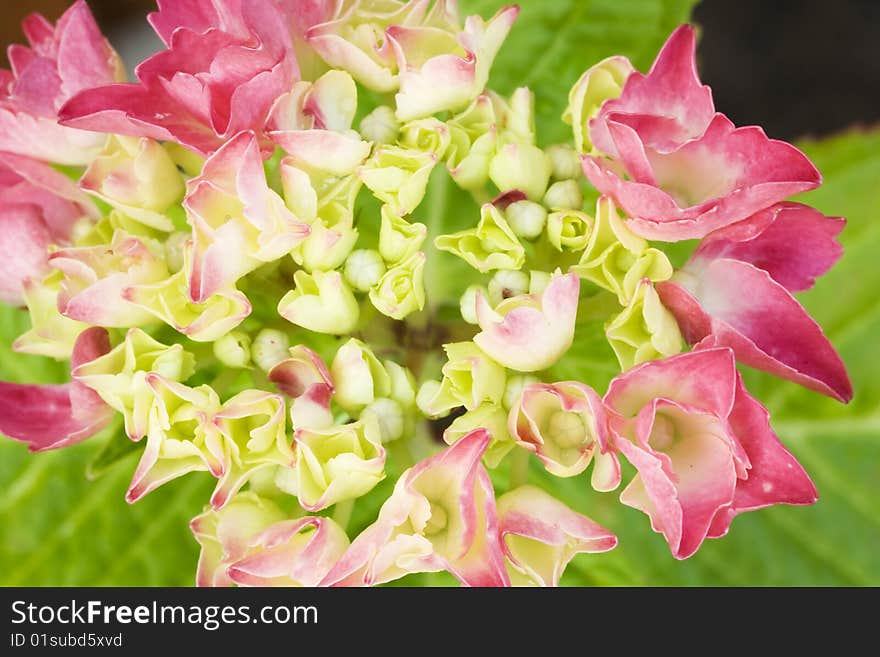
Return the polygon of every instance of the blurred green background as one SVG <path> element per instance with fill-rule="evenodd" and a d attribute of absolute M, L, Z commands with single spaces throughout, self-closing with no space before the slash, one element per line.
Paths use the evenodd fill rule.
<path fill-rule="evenodd" d="M 875 219 L 880 200 L 880 130 L 851 129 L 827 138 L 798 142 L 824 175 L 825 186 L 800 198 L 830 215 L 847 217 L 849 223 L 841 238 L 847 251 L 838 265 L 801 299 L 847 362 L 856 392 L 851 404 L 844 406 L 791 384 L 750 371 L 745 373 L 749 389 L 769 407 L 776 432 L 812 476 L 822 497 L 814 507 L 778 507 L 739 516 L 726 538 L 706 542 L 697 555 L 684 562 L 675 561 L 644 515 L 617 503 L 617 493 L 593 494 L 585 476 L 553 481 L 547 488 L 571 505 L 618 533 L 620 547 L 604 555 L 580 555 L 572 562 L 562 582 L 567 585 L 880 586 L 880 379 L 876 371 L 880 364 L 880 223 Z M 70 449 L 34 455 L 15 442 L 0 440 L 0 585 L 84 585 L 192 585 L 198 551 L 186 525 L 207 500 L 213 481 L 206 475 L 190 475 L 165 486 L 131 507 L 122 499 L 136 459 L 134 453 L 107 469 L 93 463 L 104 442 L 122 440 L 120 435 L 104 435 Z M 610 54 L 625 53 L 639 69 L 646 70 L 668 33 L 691 15 L 693 0 L 524 0 L 521 15 L 494 68 L 490 85 L 504 93 L 525 84 L 536 91 L 539 135 L 544 144 L 564 139 L 568 130 L 559 120 L 569 87 L 587 67 Z M 0 378 L 20 382 L 62 382 L 67 368 L 50 360 L 11 353 L 10 342 L 28 327 L 26 312 L 0 308 Z M 596 343 L 584 340 L 574 346 L 563 367 L 566 377 L 596 362 Z M 461 0 L 462 12 L 489 14 L 503 3 L 492 0 Z M 452 583 L 444 575 L 408 579 L 413 584 Z M 828 95 L 819 100 L 831 107 L 840 102 L 838 96 Z M 529 476 L 538 483 L 547 475 L 535 467 Z M 448 215 L 455 214 L 456 195 L 445 204 Z M 764 108 L 773 114 L 785 114 L 786 106 Z M 365 525 L 371 518 L 355 516 L 355 525 Z M 593 370 L 591 384 L 605 376 Z"/>

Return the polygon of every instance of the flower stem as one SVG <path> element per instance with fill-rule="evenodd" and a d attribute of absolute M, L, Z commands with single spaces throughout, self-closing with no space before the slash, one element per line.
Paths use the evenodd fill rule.
<path fill-rule="evenodd" d="M 336 504 L 333 512 L 332 519 L 345 531 L 347 528 L 353 511 L 355 499 L 347 499 Z"/>
<path fill-rule="evenodd" d="M 512 456 L 510 471 L 510 490 L 527 483 L 528 478 L 529 462 L 530 453 L 527 449 L 517 448 Z"/>

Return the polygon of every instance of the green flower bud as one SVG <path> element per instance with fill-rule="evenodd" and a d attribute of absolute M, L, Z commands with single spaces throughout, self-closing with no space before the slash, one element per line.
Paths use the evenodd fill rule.
<path fill-rule="evenodd" d="M 491 438 L 489 445 L 483 455 L 484 462 L 490 468 L 496 468 L 501 461 L 516 445 L 507 428 L 508 414 L 506 410 L 497 404 L 486 402 L 475 409 L 467 412 L 455 419 L 446 430 L 443 435 L 444 441 L 448 444 L 453 444 L 474 430 L 480 428 L 484 428 L 489 431 Z"/>
<path fill-rule="evenodd" d="M 155 340 L 141 329 L 133 328 L 126 333 L 124 341 L 105 355 L 77 367 L 73 374 L 76 380 L 97 392 L 110 407 L 123 414 L 126 433 L 131 439 L 138 439 L 146 434 L 148 414 L 153 401 L 153 392 L 146 382 L 146 374 L 155 373 L 167 380 L 184 381 L 191 376 L 195 368 L 195 358 L 179 344 L 167 346 Z"/>
<path fill-rule="evenodd" d="M 292 258 L 308 272 L 333 270 L 340 266 L 351 252 L 358 239 L 358 230 L 343 221 L 330 229 L 324 220 L 319 218 L 314 221 L 310 227 L 311 231 L 308 237 L 291 252 Z"/>
<path fill-rule="evenodd" d="M 347 282 L 357 291 L 366 292 L 372 287 L 377 284 L 386 270 L 385 264 L 379 252 L 375 250 L 360 249 L 352 252 L 345 261 L 344 275 Z"/>
<path fill-rule="evenodd" d="M 173 231 L 173 223 L 163 212 L 183 197 L 185 190 L 183 178 L 169 154 L 160 143 L 151 139 L 111 135 L 104 149 L 92 162 L 80 180 L 80 186 L 97 197 L 122 211 L 130 217 L 145 225 L 163 231 Z"/>
<path fill-rule="evenodd" d="M 220 362 L 229 367 L 238 368 L 244 368 L 250 363 L 251 353 L 251 340 L 248 335 L 239 331 L 232 331 L 219 339 L 213 343 L 213 351 L 215 356 Z"/>
<path fill-rule="evenodd" d="M 527 144 L 510 143 L 503 146 L 490 162 L 489 177 L 501 192 L 516 190 L 522 191 L 529 200 L 539 201 L 546 191 L 550 176 L 551 165 L 548 157 L 540 148 Z"/>
<path fill-rule="evenodd" d="M 476 228 L 462 231 L 453 234 L 437 236 L 434 243 L 438 249 L 452 253 L 463 259 L 480 272 L 486 272 L 496 269 L 520 269 L 525 261 L 525 251 L 500 211 L 490 202 L 481 207 L 481 218 Z"/>
<path fill-rule="evenodd" d="M 552 280 L 554 275 L 550 273 L 537 270 L 532 270 L 529 274 L 529 295 L 541 295 Z M 554 274 L 559 274 L 558 268 Z"/>
<path fill-rule="evenodd" d="M 367 140 L 382 144 L 389 144 L 395 142 L 400 128 L 400 124 L 393 109 L 389 106 L 381 105 L 376 108 L 362 119 L 359 125 L 359 132 Z"/>
<path fill-rule="evenodd" d="M 590 153 L 593 148 L 589 134 L 589 122 L 598 112 L 602 104 L 607 100 L 619 97 L 625 82 L 634 69 L 626 57 L 615 56 L 608 58 L 588 69 L 574 85 L 569 94 L 569 103 L 562 117 L 565 122 L 572 125 L 576 149 L 580 153 Z"/>
<path fill-rule="evenodd" d="M 409 214 L 419 205 L 424 197 L 430 173 L 437 162 L 437 156 L 433 153 L 392 146 L 384 146 L 377 149 L 374 154 L 358 171 L 360 179 L 371 190 L 375 197 L 390 205 L 395 213 L 401 216 Z"/>
<path fill-rule="evenodd" d="M 476 302 L 478 293 L 488 297 L 488 291 L 484 286 L 475 284 L 468 287 L 463 294 L 460 300 L 460 313 L 465 322 L 475 325 L 478 324 L 476 309 Z"/>
<path fill-rule="evenodd" d="M 654 282 L 666 280 L 672 276 L 673 269 L 667 257 L 662 251 L 648 246 L 647 241 L 635 235 L 623 224 L 611 200 L 601 196 L 598 201 L 595 221 L 589 235 L 588 243 L 577 264 L 571 267 L 570 271 L 616 294 L 621 305 L 628 306 L 641 279 L 646 278 Z"/>
<path fill-rule="evenodd" d="M 31 328 L 16 339 L 12 345 L 13 351 L 46 356 L 59 360 L 67 359 L 71 356 L 75 342 L 80 333 L 88 328 L 88 324 L 70 319 L 60 314 L 58 310 L 57 298 L 60 290 L 60 271 L 46 277 L 43 281 L 27 280 L 23 283 L 23 295 L 30 319 Z"/>
<path fill-rule="evenodd" d="M 551 162 L 552 172 L 552 178 L 558 180 L 577 179 L 582 175 L 582 171 L 580 159 L 576 151 L 569 146 L 564 144 L 555 144 L 545 150 Z"/>
<path fill-rule="evenodd" d="M 450 131 L 450 142 L 447 152 L 446 166 L 453 180 L 463 189 L 474 190 L 482 188 L 488 181 L 489 164 L 496 152 L 498 141 L 496 126 L 497 122 L 494 104 L 486 93 L 476 98 L 470 107 L 448 121 L 447 126 Z"/>
<path fill-rule="evenodd" d="M 582 212 L 574 210 L 552 212 L 548 217 L 547 232 L 549 242 L 558 250 L 578 251 L 584 249 L 589 242 L 594 222 L 590 216 Z"/>
<path fill-rule="evenodd" d="M 388 263 L 396 263 L 404 261 L 419 251 L 427 234 L 427 229 L 425 225 L 420 223 L 411 223 L 402 217 L 394 213 L 390 205 L 385 204 L 381 210 L 381 219 L 379 239 L 379 251 L 383 259 Z"/>
<path fill-rule="evenodd" d="M 369 348 L 359 340 L 351 338 L 338 350 L 330 368 L 331 378 L 335 387 L 334 399 L 343 409 L 355 414 L 378 398 L 388 397 L 391 392 L 392 382 L 387 371 Z"/>
<path fill-rule="evenodd" d="M 528 240 L 537 239 L 542 233 L 547 220 L 547 209 L 542 205 L 533 201 L 523 200 L 510 204 L 506 210 L 506 217 L 514 233 L 518 236 Z"/>
<path fill-rule="evenodd" d="M 279 363 L 288 357 L 288 350 L 290 343 L 288 335 L 281 331 L 273 329 L 263 329 L 256 335 L 251 348 L 251 353 L 254 363 L 263 370 L 267 372 Z"/>
<path fill-rule="evenodd" d="M 384 477 L 385 451 L 382 447 L 378 427 L 374 418 L 368 416 L 356 422 L 324 429 L 297 429 L 294 435 L 297 449 L 296 482 L 297 495 L 301 506 L 309 511 L 318 511 L 341 501 L 362 496 L 376 486 Z"/>
<path fill-rule="evenodd" d="M 639 284 L 628 306 L 619 314 L 607 323 L 605 329 L 607 338 L 618 359 L 623 371 L 646 361 L 670 356 L 680 353 L 684 344 L 677 322 L 670 312 L 663 306 L 651 282 L 644 278 Z"/>
<path fill-rule="evenodd" d="M 567 179 L 553 183 L 548 189 L 544 196 L 543 201 L 544 205 L 554 210 L 580 210 L 583 205 L 583 195 L 577 181 L 571 179 Z"/>
<path fill-rule="evenodd" d="M 540 382 L 534 375 L 516 375 L 509 378 L 505 389 L 502 401 L 504 408 L 509 409 L 514 407 L 518 402 L 523 389 L 528 385 Z"/>
<path fill-rule="evenodd" d="M 416 392 L 415 389 L 415 382 L 412 374 L 408 369 L 397 364 L 392 361 L 384 361 L 384 367 L 389 376 L 391 388 L 388 397 L 399 403 L 403 409 L 412 409 L 415 405 Z"/>
<path fill-rule="evenodd" d="M 356 327 L 359 317 L 359 306 L 350 288 L 338 271 L 316 271 L 311 274 L 299 269 L 294 275 L 295 288 L 287 293 L 279 302 L 278 313 L 290 322 L 312 331 L 337 335 L 350 333 Z"/>
<path fill-rule="evenodd" d="M 423 383 L 419 389 L 416 399 L 416 405 L 423 415 L 429 418 L 436 418 L 445 417 L 454 406 L 449 406 L 437 403 L 437 399 L 441 394 L 441 383 L 434 380 L 428 380 Z"/>
<path fill-rule="evenodd" d="M 499 270 L 490 280 L 488 286 L 488 298 L 493 307 L 498 305 L 503 300 L 515 296 L 528 293 L 529 283 L 529 275 L 524 272 L 516 270 Z"/>
<path fill-rule="evenodd" d="M 441 160 L 445 155 L 449 146 L 451 137 L 449 128 L 442 122 L 434 118 L 428 118 L 412 121 L 403 126 L 401 133 L 400 144 L 404 147 L 435 154 Z"/>
<path fill-rule="evenodd" d="M 423 309 L 426 301 L 423 278 L 426 259 L 424 253 L 420 252 L 414 254 L 407 260 L 389 269 L 369 292 L 369 298 L 378 311 L 389 317 L 400 320 L 412 313 Z"/>
<path fill-rule="evenodd" d="M 361 413 L 361 419 L 370 416 L 374 418 L 379 430 L 381 441 L 385 443 L 400 439 L 404 435 L 405 423 L 404 411 L 397 401 L 387 398 L 378 398 L 369 404 Z"/>

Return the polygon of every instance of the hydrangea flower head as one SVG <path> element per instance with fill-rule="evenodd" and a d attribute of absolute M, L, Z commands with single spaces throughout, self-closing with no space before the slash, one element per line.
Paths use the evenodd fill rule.
<path fill-rule="evenodd" d="M 504 95 L 491 88 L 491 71 L 521 10 L 504 6 L 492 17 L 462 16 L 455 0 L 160 0 L 149 21 L 164 47 L 136 66 L 132 82 L 81 0 L 54 25 L 35 15 L 23 25 L 29 45 L 10 48 L 11 71 L 0 71 L 0 296 L 31 319 L 13 350 L 68 362 L 69 381 L 46 385 L 0 381 L 0 432 L 36 451 L 67 447 L 103 432 L 141 453 L 124 499 L 131 503 L 196 471 L 215 485 L 190 527 L 202 551 L 194 571 L 198 586 L 370 586 L 443 571 L 465 586 L 557 586 L 573 558 L 585 570 L 608 549 L 639 550 L 616 538 L 616 502 L 642 511 L 679 560 L 734 529 L 735 516 L 775 504 L 810 505 L 819 495 L 809 476 L 773 430 L 768 412 L 746 387 L 737 365 L 751 366 L 846 403 L 854 395 L 845 367 L 830 341 L 794 295 L 811 287 L 843 254 L 837 237 L 846 223 L 787 197 L 820 185 L 820 173 L 798 148 L 721 115 L 696 70 L 696 31 L 684 24 L 671 34 L 647 73 L 613 52 L 572 81 L 562 121 L 572 126 L 568 142 L 545 145 L 544 100 L 524 85 Z"/>

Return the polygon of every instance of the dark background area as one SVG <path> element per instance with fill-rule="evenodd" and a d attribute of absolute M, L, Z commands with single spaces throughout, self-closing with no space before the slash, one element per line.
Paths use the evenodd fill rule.
<path fill-rule="evenodd" d="M 702 31 L 699 50 L 701 79 L 712 87 L 717 107 L 739 125 L 756 124 L 763 126 L 770 136 L 789 140 L 807 136 L 817 137 L 837 132 L 855 124 L 865 126 L 880 123 L 880 0 L 703 0 L 694 11 L 694 19 Z M 154 0 L 88 0 L 106 34 L 119 47 L 120 34 L 138 23 L 155 5 Z M 0 46 L 23 40 L 19 26 L 22 17 L 35 10 L 54 21 L 72 0 L 4 0 L 0 14 Z"/>

